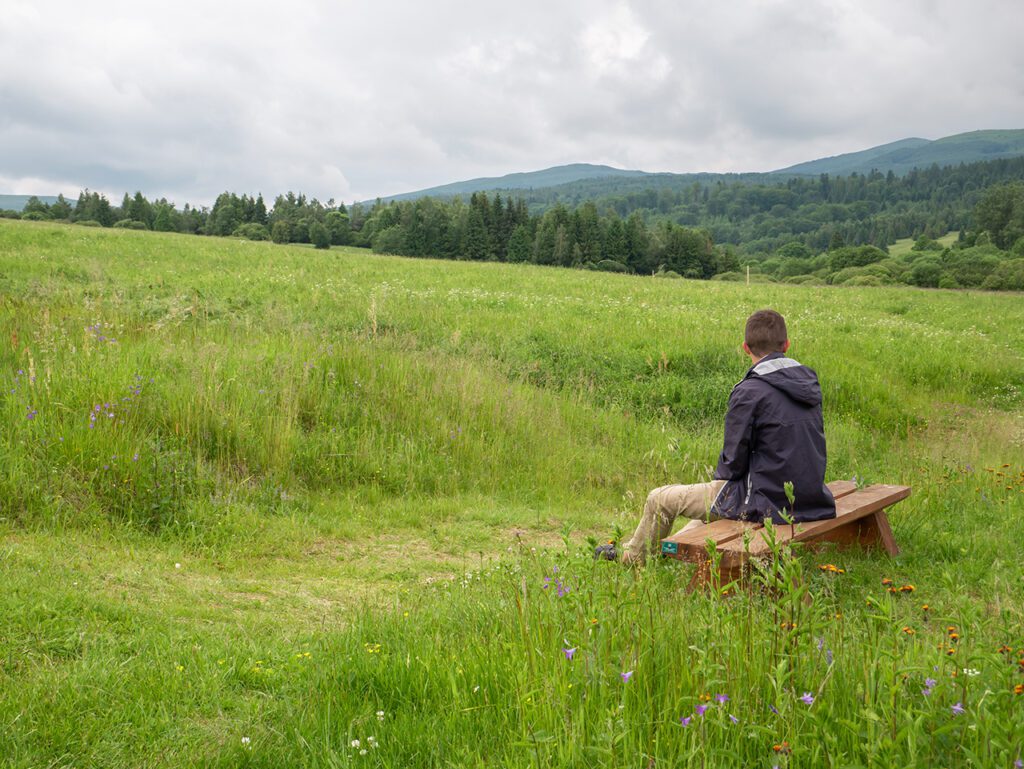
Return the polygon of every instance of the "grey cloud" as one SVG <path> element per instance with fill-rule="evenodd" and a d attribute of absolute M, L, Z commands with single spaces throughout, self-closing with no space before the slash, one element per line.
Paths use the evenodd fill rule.
<path fill-rule="evenodd" d="M 367 198 L 467 178 L 586 160 L 649 170 L 764 170 L 914 135 L 932 138 L 974 128 L 1024 127 L 1024 57 L 1014 39 L 1024 20 L 1024 6 L 988 0 L 963 5 L 953 0 L 863 1 L 618 2 L 614 0 L 486 4 L 393 2 L 385 4 L 299 0 L 288 6 L 184 0 L 168 10 L 115 0 L 102 17 L 70 0 L 54 0 L 45 7 L 18 0 L 0 18 L 0 182 L 49 188 L 3 190 L 11 192 L 74 192 L 86 186 L 116 194 L 137 189 L 179 201 L 209 202 L 223 189 L 271 194 L 292 189 L 323 198 Z"/>

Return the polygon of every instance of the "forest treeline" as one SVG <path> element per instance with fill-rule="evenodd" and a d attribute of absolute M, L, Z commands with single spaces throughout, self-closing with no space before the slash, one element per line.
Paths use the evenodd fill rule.
<path fill-rule="evenodd" d="M 535 191 L 470 195 L 469 200 L 430 198 L 349 206 L 290 193 L 277 196 L 269 209 L 262 197 L 223 192 L 211 208 L 177 207 L 165 199 L 150 201 L 140 192 L 124 196 L 118 207 L 96 192 L 83 191 L 74 203 L 61 197 L 51 205 L 32 198 L 22 212 L 0 212 L 3 216 L 67 221 L 88 225 L 239 237 L 283 243 L 310 243 L 319 248 L 341 245 L 371 247 L 377 252 L 419 257 L 517 262 L 675 277 L 728 280 L 747 279 L 796 282 L 865 285 L 900 283 L 922 286 L 1024 290 L 1024 158 L 912 171 L 903 177 L 875 172 L 847 176 L 728 182 L 710 175 L 678 187 L 652 188 L 650 179 L 619 179 L 613 192 L 590 181 Z M 909 254 L 890 256 L 887 246 L 907 236 L 917 240 Z M 958 240 L 947 248 L 936 240 L 949 231 L 959 231 Z M 606 191 L 593 199 L 583 199 L 600 188 Z"/>

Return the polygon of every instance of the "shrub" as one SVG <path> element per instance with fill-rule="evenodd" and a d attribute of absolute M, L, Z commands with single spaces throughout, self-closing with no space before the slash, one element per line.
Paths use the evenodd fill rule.
<path fill-rule="evenodd" d="M 316 249 L 326 250 L 330 248 L 331 244 L 331 236 L 325 225 L 318 221 L 314 221 L 310 223 L 308 228 L 310 241 Z"/>
<path fill-rule="evenodd" d="M 274 243 L 283 244 L 288 244 L 291 240 L 291 228 L 289 223 L 284 220 L 279 220 L 274 222 L 271 231 L 271 239 Z"/>
<path fill-rule="evenodd" d="M 22 214 L 20 218 L 25 221 L 43 221 L 47 219 L 42 213 L 35 211 L 31 211 Z"/>
<path fill-rule="evenodd" d="M 236 228 L 232 234 L 234 237 L 238 237 L 254 241 L 266 241 L 270 239 L 270 234 L 264 225 L 257 223 L 246 223 Z"/>
<path fill-rule="evenodd" d="M 113 227 L 117 228 L 137 230 L 147 230 L 148 228 L 144 222 L 132 219 L 123 219 L 114 223 Z"/>
<path fill-rule="evenodd" d="M 595 269 L 601 271 L 623 273 L 629 272 L 629 268 L 625 265 L 614 260 L 605 259 L 598 261 L 595 265 Z"/>
<path fill-rule="evenodd" d="M 373 237 L 372 242 L 372 248 L 375 253 L 400 254 L 405 251 L 405 236 L 403 228 L 399 225 L 396 225 L 377 232 Z"/>
<path fill-rule="evenodd" d="M 75 222 L 78 226 L 91 227 L 102 227 L 101 223 L 95 220 L 91 219 L 86 219 Z"/>
<path fill-rule="evenodd" d="M 1024 291 L 1024 258 L 1004 260 L 996 268 L 983 282 L 981 288 L 988 290 L 999 290 Z"/>

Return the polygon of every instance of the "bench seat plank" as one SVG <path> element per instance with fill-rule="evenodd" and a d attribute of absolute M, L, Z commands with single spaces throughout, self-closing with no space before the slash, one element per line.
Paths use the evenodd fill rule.
<path fill-rule="evenodd" d="M 706 541 L 710 538 L 715 541 L 721 549 L 724 544 L 734 541 L 742 542 L 743 533 L 761 529 L 763 524 L 758 523 L 725 519 L 721 519 L 687 531 L 680 531 L 662 540 L 662 555 L 688 560 L 693 560 L 705 554 Z M 838 500 L 856 491 L 856 485 L 853 481 L 839 480 L 827 484 L 834 497 Z"/>
<path fill-rule="evenodd" d="M 783 524 L 776 527 L 776 537 L 778 542 L 802 542 L 816 540 L 837 529 L 848 526 L 861 519 L 876 515 L 876 525 L 884 515 L 884 509 L 910 496 L 911 489 L 905 486 L 887 485 L 874 485 L 843 496 L 836 501 L 837 513 L 835 518 L 812 522 L 798 523 L 792 526 Z M 770 550 L 763 531 L 757 530 L 750 539 L 749 545 L 745 547 L 742 538 L 721 544 L 718 549 L 726 553 L 748 552 L 752 556 L 764 555 Z M 891 531 L 885 518 L 884 527 L 891 539 Z"/>

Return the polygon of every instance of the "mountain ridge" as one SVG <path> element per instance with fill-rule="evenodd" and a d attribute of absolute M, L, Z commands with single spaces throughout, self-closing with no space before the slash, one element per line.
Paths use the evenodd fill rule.
<path fill-rule="evenodd" d="M 618 169 L 612 166 L 577 163 L 531 172 L 520 172 L 498 177 L 485 177 L 442 185 L 380 198 L 384 202 L 411 200 L 423 197 L 450 197 L 477 192 L 516 190 L 533 190 L 580 182 L 595 184 L 600 180 L 651 179 L 662 183 L 673 180 L 681 182 L 714 179 L 768 179 L 826 174 L 844 176 L 854 173 L 867 174 L 874 170 L 885 173 L 891 170 L 901 177 L 915 168 L 922 169 L 935 165 L 943 166 L 1012 157 L 1024 156 L 1024 129 L 994 129 L 968 132 L 931 140 L 918 137 L 909 137 L 859 151 L 821 158 L 766 172 L 713 173 L 707 172 L 673 173 Z"/>

